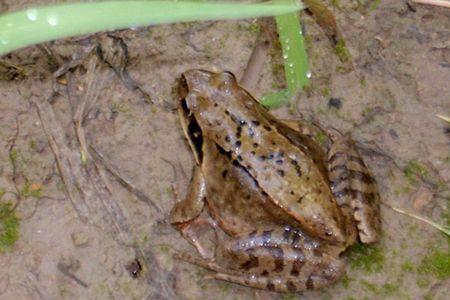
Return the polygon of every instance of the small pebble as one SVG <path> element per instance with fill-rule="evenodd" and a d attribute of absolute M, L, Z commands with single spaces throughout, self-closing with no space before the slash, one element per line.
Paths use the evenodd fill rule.
<path fill-rule="evenodd" d="M 77 247 L 81 247 L 86 246 L 89 242 L 90 239 L 89 238 L 87 234 L 83 232 L 75 232 L 71 234 L 72 241 L 75 246 Z"/>
<path fill-rule="evenodd" d="M 341 99 L 332 97 L 332 98 L 329 99 L 328 103 L 328 107 L 330 108 L 334 107 L 332 108 L 340 109 L 342 107 L 342 103 Z"/>

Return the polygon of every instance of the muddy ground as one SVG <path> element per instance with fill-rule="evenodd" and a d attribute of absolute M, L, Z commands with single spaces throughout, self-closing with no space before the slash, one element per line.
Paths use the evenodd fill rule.
<path fill-rule="evenodd" d="M 182 71 L 193 68 L 230 70 L 241 78 L 261 28 L 254 19 L 234 22 L 208 22 L 149 27 L 110 33 L 113 39 L 104 34 L 70 39 L 17 51 L 1 58 L 0 101 L 0 172 L 1 204 L 11 202 L 19 225 L 18 240 L 10 247 L 1 243 L 0 266 L 0 299 L 349 299 L 448 299 L 450 295 L 449 262 L 449 239 L 432 227 L 382 206 L 383 236 L 378 246 L 368 248 L 356 246 L 343 257 L 348 265 L 346 277 L 338 283 L 322 290 L 293 294 L 276 294 L 207 279 L 209 272 L 172 258 L 176 250 L 196 252 L 168 222 L 168 213 L 176 200 L 172 185 L 182 198 L 192 175 L 193 157 L 183 138 L 176 112 L 177 99 L 174 87 Z M 294 113 L 283 107 L 273 112 L 280 117 L 298 118 L 300 111 L 303 116 L 351 133 L 361 145 L 365 159 L 377 179 L 382 197 L 386 203 L 445 224 L 450 221 L 450 129 L 435 114 L 450 115 L 450 9 L 409 4 L 405 1 L 386 0 L 379 3 L 341 0 L 332 6 L 352 57 L 352 64 L 340 63 L 329 40 L 311 18 L 305 15 L 302 19 L 307 42 L 312 74 L 312 88 L 295 99 Z M 273 39 L 267 52 L 255 85 L 248 89 L 257 97 L 284 87 L 280 50 Z M 135 187 L 135 191 L 126 190 L 95 156 L 88 145 L 94 147 L 103 157 L 105 162 Z M 30 1 L 8 1 L 1 1 L 1 12 L 26 7 Z M 95 45 L 101 45 L 103 60 L 93 53 Z M 2 223 L 3 233 L 13 223 Z M 136 258 L 142 266 L 142 272 L 133 262 Z M 128 61 L 124 55 L 125 47 L 128 52 Z"/>

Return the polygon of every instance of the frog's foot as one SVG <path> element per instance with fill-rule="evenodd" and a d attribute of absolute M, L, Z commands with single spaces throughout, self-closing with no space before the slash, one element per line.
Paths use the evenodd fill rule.
<path fill-rule="evenodd" d="M 201 257 L 207 259 L 212 259 L 215 255 L 215 245 L 217 244 L 218 238 L 216 229 L 217 225 L 211 218 L 207 217 L 200 216 L 190 222 L 186 224 L 182 224 L 178 225 L 180 231 L 184 238 L 190 242 L 197 250 Z M 211 236 L 208 236 L 204 228 L 205 227 L 209 227 L 213 228 L 214 240 L 211 239 Z"/>

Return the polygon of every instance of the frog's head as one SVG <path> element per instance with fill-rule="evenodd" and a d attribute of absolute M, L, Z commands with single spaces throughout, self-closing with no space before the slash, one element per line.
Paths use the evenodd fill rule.
<path fill-rule="evenodd" d="M 184 72 L 181 77 L 181 81 L 179 87 L 179 94 L 182 100 L 184 99 L 188 93 L 192 92 L 210 100 L 214 100 L 215 99 L 214 95 L 219 91 L 227 93 L 232 93 L 233 89 L 237 88 L 237 81 L 235 76 L 230 72 L 216 72 L 200 69 L 192 69 Z"/>

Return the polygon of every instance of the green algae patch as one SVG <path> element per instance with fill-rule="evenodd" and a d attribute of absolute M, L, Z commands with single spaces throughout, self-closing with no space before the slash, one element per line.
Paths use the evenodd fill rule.
<path fill-rule="evenodd" d="M 385 259 L 385 256 L 381 248 L 377 245 L 365 245 L 358 243 L 351 247 L 348 252 L 348 257 L 350 265 L 353 269 L 361 269 L 369 273 L 376 273 L 382 270 Z"/>
<path fill-rule="evenodd" d="M 418 180 L 418 178 L 425 178 L 429 177 L 429 172 L 427 168 L 424 165 L 417 161 L 413 160 L 410 160 L 404 169 L 404 174 L 405 176 L 412 185 L 417 184 Z"/>
<path fill-rule="evenodd" d="M 351 61 L 351 56 L 346 46 L 345 42 L 346 41 L 342 38 L 338 40 L 334 48 L 334 50 L 337 55 L 341 61 L 341 62 L 345 63 Z"/>
<path fill-rule="evenodd" d="M 9 250 L 14 244 L 17 240 L 19 236 L 19 222 L 17 217 L 12 209 L 12 203 L 8 202 L 0 202 L 0 253 Z"/>
<path fill-rule="evenodd" d="M 445 279 L 450 278 L 450 254 L 449 252 L 433 250 L 431 253 L 424 257 L 421 263 L 418 267 L 418 272 L 425 274 L 430 274 L 434 275 L 437 279 L 441 280 Z"/>
<path fill-rule="evenodd" d="M 43 189 L 41 184 L 37 183 L 31 183 L 27 181 L 23 186 L 21 190 L 20 191 L 20 195 L 25 198 L 32 197 L 36 198 L 40 198 L 42 197 Z"/>

